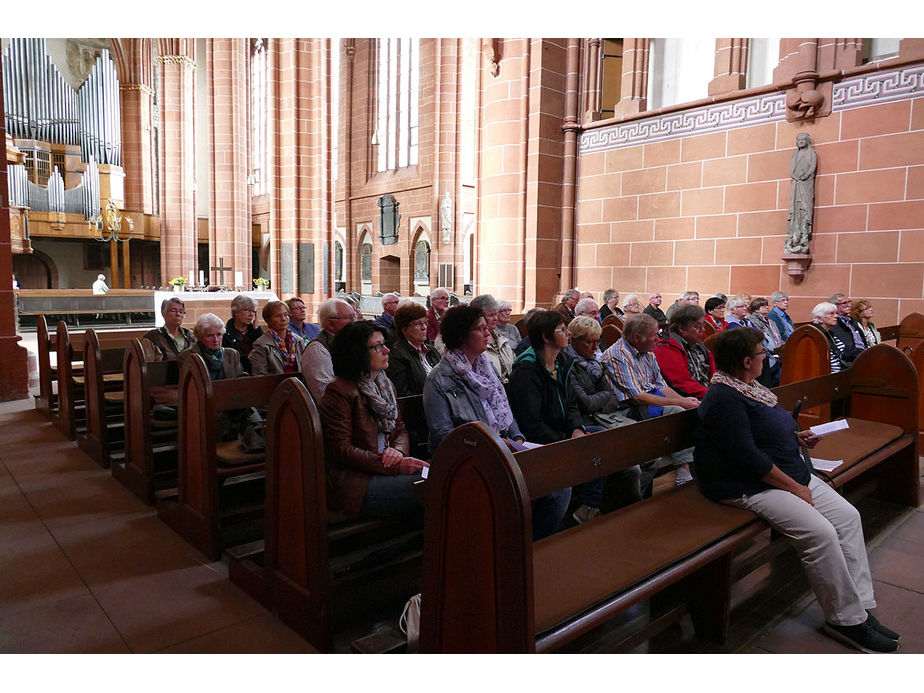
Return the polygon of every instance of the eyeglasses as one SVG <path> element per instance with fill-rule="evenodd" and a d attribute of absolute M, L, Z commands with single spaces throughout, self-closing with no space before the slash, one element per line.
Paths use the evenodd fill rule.
<path fill-rule="evenodd" d="M 369 345 L 367 348 L 371 351 L 375 351 L 379 353 L 387 353 L 390 351 L 384 342 L 380 342 L 373 345 Z"/>
<path fill-rule="evenodd" d="M 580 340 L 589 345 L 594 346 L 598 345 L 600 343 L 600 339 L 581 338 Z"/>
<path fill-rule="evenodd" d="M 165 312 L 169 313 L 173 313 L 178 314 L 185 315 L 186 311 L 183 309 L 179 309 L 173 308 L 175 309 L 169 309 Z"/>
<path fill-rule="evenodd" d="M 409 323 L 408 327 L 417 328 L 427 327 L 428 323 L 427 319 L 423 318 Z"/>
<path fill-rule="evenodd" d="M 837 305 L 848 305 L 850 304 L 850 300 L 843 300 L 837 302 Z"/>
<path fill-rule="evenodd" d="M 497 313 L 503 313 L 510 314 L 512 313 L 512 309 L 501 309 L 497 311 L 499 312 Z"/>
<path fill-rule="evenodd" d="M 769 353 L 766 349 L 762 349 L 762 350 L 752 355 L 752 358 L 756 358 L 762 356 L 767 356 L 770 354 Z"/>
<path fill-rule="evenodd" d="M 559 327 L 561 328 L 557 328 L 552 332 L 554 333 L 571 334 L 569 330 L 568 329 L 564 327 Z"/>

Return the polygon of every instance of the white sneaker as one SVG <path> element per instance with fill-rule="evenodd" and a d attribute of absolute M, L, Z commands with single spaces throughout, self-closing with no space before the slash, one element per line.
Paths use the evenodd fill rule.
<path fill-rule="evenodd" d="M 580 524 L 591 521 L 600 515 L 600 512 L 598 508 L 593 508 L 586 505 L 581 505 L 572 515 L 573 519 Z"/>

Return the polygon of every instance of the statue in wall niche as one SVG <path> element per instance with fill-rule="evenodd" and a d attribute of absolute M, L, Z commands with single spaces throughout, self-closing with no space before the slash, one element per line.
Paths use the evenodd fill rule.
<path fill-rule="evenodd" d="M 450 244 L 452 237 L 452 203 L 448 191 L 446 191 L 444 197 L 441 201 L 440 206 L 440 226 L 442 234 L 442 239 L 444 244 Z"/>
<path fill-rule="evenodd" d="M 785 248 L 786 254 L 808 254 L 812 225 L 814 202 L 814 179 L 817 167 L 817 156 L 808 133 L 800 133 L 796 140 L 797 148 L 791 159 L 790 173 L 792 181 L 788 217 L 787 238 Z"/>
<path fill-rule="evenodd" d="M 364 243 L 361 247 L 361 281 L 367 283 L 372 281 L 372 245 L 369 243 Z"/>
<path fill-rule="evenodd" d="M 398 237 L 397 237 L 401 216 L 398 212 L 399 204 L 394 196 L 390 194 L 386 194 L 378 199 L 377 205 L 380 209 L 380 237 L 382 245 L 388 245 L 397 243 Z"/>
<path fill-rule="evenodd" d="M 430 250 L 429 245 L 425 240 L 419 240 L 415 247 L 414 265 L 415 269 L 414 279 L 415 283 L 429 283 Z"/>

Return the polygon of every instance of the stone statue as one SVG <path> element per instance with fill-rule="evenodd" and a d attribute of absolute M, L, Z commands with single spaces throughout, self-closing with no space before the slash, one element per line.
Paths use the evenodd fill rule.
<path fill-rule="evenodd" d="M 361 282 L 372 282 L 372 245 L 368 243 L 364 243 L 361 247 Z"/>
<path fill-rule="evenodd" d="M 792 156 L 790 173 L 792 181 L 788 216 L 787 239 L 784 251 L 788 254 L 808 254 L 812 225 L 814 202 L 814 181 L 817 165 L 817 156 L 807 133 L 800 133 L 796 140 L 797 150 Z"/>
<path fill-rule="evenodd" d="M 442 234 L 442 239 L 445 244 L 451 243 L 452 237 L 452 202 L 449 196 L 449 192 L 446 190 L 444 197 L 441 201 L 440 206 L 440 226 Z"/>
<path fill-rule="evenodd" d="M 415 247 L 415 272 L 414 279 L 416 283 L 429 283 L 430 248 L 426 241 L 420 240 Z"/>

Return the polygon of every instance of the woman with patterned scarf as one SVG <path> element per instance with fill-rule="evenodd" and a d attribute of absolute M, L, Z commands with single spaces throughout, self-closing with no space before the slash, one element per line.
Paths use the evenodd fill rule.
<path fill-rule="evenodd" d="M 414 493 L 414 483 L 421 479 L 421 471 L 429 463 L 408 455 L 410 447 L 408 434 L 399 413 L 395 389 L 385 372 L 389 363 L 384 328 L 370 321 L 359 321 L 347 325 L 338 332 L 331 345 L 331 357 L 335 378 L 327 387 L 318 405 L 324 435 L 330 507 L 371 517 L 384 517 L 421 513 L 421 506 Z"/>
<path fill-rule="evenodd" d="M 268 328 L 254 343 L 249 358 L 253 376 L 301 372 L 301 355 L 305 348 L 305 341 L 293 333 L 289 327 L 289 314 L 287 305 L 280 301 L 270 301 L 263 307 L 262 316 Z"/>
<path fill-rule="evenodd" d="M 431 453 L 453 429 L 466 423 L 481 422 L 494 430 L 507 444 L 511 450 L 521 449 L 520 445 L 525 439 L 514 417 L 504 388 L 497 373 L 484 354 L 488 346 L 489 332 L 483 310 L 473 306 L 459 305 L 448 310 L 440 321 L 440 333 L 446 349 L 441 361 L 428 375 L 423 392 L 423 403 L 428 426 Z M 533 501 L 533 538 L 538 539 L 553 533 L 562 519 L 570 497 L 570 488 Z"/>
<path fill-rule="evenodd" d="M 813 447 L 819 439 L 809 431 L 799 431 L 792 415 L 778 404 L 776 394 L 756 381 L 767 356 L 763 332 L 756 328 L 742 327 L 717 334 L 713 347 L 717 370 L 698 410 L 699 420 L 693 466 L 703 494 L 712 500 L 755 512 L 794 544 L 826 621 L 824 631 L 835 639 L 866 652 L 894 652 L 900 635 L 882 625 L 868 610 L 876 607 L 860 516 L 848 501 L 812 474 L 802 455 L 802 447 Z"/>

